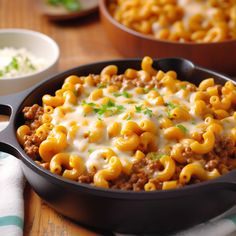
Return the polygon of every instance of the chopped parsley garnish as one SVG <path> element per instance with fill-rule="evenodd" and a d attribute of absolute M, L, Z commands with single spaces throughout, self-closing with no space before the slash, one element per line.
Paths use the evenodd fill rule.
<path fill-rule="evenodd" d="M 131 96 L 127 91 L 123 91 L 122 93 L 122 97 L 123 96 L 127 98 L 130 98 Z"/>
<path fill-rule="evenodd" d="M 151 152 L 147 154 L 147 157 L 151 159 L 152 160 L 158 160 L 162 158 L 162 157 L 166 155 L 164 154 L 162 154 L 154 152 Z"/>
<path fill-rule="evenodd" d="M 12 69 L 17 70 L 19 69 L 19 65 L 18 62 L 17 57 L 13 57 L 10 63 L 11 64 L 8 64 L 5 68 L 5 73 L 9 73 Z"/>
<path fill-rule="evenodd" d="M 171 116 L 171 112 L 170 114 L 171 110 L 172 110 L 180 106 L 171 102 L 169 102 L 165 104 L 167 107 L 168 108 L 167 112 L 169 119 Z"/>
<path fill-rule="evenodd" d="M 143 114 L 148 115 L 150 117 L 152 117 L 153 113 L 153 111 L 151 109 L 147 108 L 145 108 L 143 109 L 143 105 L 139 105 L 141 106 L 135 106 L 135 110 L 137 113 L 141 113 L 143 111 Z"/>
<path fill-rule="evenodd" d="M 101 83 L 96 86 L 99 88 L 106 88 L 107 86 L 108 85 L 104 84 Z"/>
<path fill-rule="evenodd" d="M 144 93 L 147 93 L 151 91 L 152 90 L 159 92 L 157 88 L 153 87 L 155 88 L 142 88 L 144 89 Z"/>
<path fill-rule="evenodd" d="M 117 92 L 112 94 L 116 97 L 118 97 L 122 96 L 121 93 Z"/>
<path fill-rule="evenodd" d="M 108 107 L 114 107 L 115 105 L 115 103 L 111 100 L 110 99 L 106 105 Z"/>
<path fill-rule="evenodd" d="M 155 88 L 150 89 L 155 91 L 158 92 L 159 92 L 157 88 L 153 87 Z"/>
<path fill-rule="evenodd" d="M 132 100 L 127 102 L 129 104 L 134 104 L 138 102 Z"/>
<path fill-rule="evenodd" d="M 103 115 L 107 110 L 107 106 L 105 105 L 103 105 L 99 108 L 94 108 L 94 112 L 99 115 Z"/>
<path fill-rule="evenodd" d="M 107 104 L 103 104 L 99 107 L 98 108 L 94 108 L 94 112 L 99 115 L 103 115 L 108 112 L 109 112 L 110 115 L 117 114 L 119 114 L 125 109 L 124 106 L 120 105 L 116 105 L 113 101 L 109 100 Z"/>
<path fill-rule="evenodd" d="M 131 120 L 132 118 L 132 116 L 130 115 L 125 119 L 127 120 Z"/>
<path fill-rule="evenodd" d="M 141 106 L 135 106 L 135 109 L 137 113 L 141 113 L 142 111 L 142 106 L 144 105 L 139 105 Z"/>
<path fill-rule="evenodd" d="M 192 120 L 194 121 L 191 121 L 191 124 L 196 125 L 196 121 Z"/>
<path fill-rule="evenodd" d="M 88 152 L 90 154 L 95 150 L 93 149 L 89 149 Z"/>
<path fill-rule="evenodd" d="M 147 93 L 151 90 L 148 88 L 142 88 L 144 89 L 144 93 Z"/>
<path fill-rule="evenodd" d="M 81 105 L 88 105 L 92 107 L 93 107 L 97 104 L 90 102 L 86 102 L 84 99 L 81 103 Z"/>
<path fill-rule="evenodd" d="M 185 133 L 189 132 L 188 131 L 188 130 L 185 126 L 181 124 L 177 124 L 176 127 L 180 129 Z"/>
<path fill-rule="evenodd" d="M 181 85 L 180 88 L 181 89 L 185 90 L 186 89 L 186 85 Z"/>
<path fill-rule="evenodd" d="M 126 91 L 122 91 L 124 92 L 117 92 L 112 94 L 116 97 L 118 97 L 123 96 L 127 98 L 130 98 L 132 96 Z"/>
<path fill-rule="evenodd" d="M 17 70 L 19 69 L 19 65 L 16 57 L 13 57 L 11 62 L 10 66 L 13 66 L 11 67 Z"/>
<path fill-rule="evenodd" d="M 116 110 L 117 108 L 116 113 L 119 114 L 125 109 L 124 106 L 120 105 L 118 105 L 117 107 L 116 105 Z"/>
<path fill-rule="evenodd" d="M 143 113 L 145 113 L 143 114 L 150 116 L 148 117 L 152 117 L 153 113 L 153 111 L 151 109 L 147 108 L 146 107 Z"/>
<path fill-rule="evenodd" d="M 34 71 L 35 70 L 36 70 L 35 66 L 32 64 L 28 57 L 26 57 L 25 60 L 26 64 L 28 65 L 30 69 Z"/>
<path fill-rule="evenodd" d="M 176 108 L 177 106 L 178 108 L 178 105 L 171 102 L 168 102 L 167 104 L 166 102 L 166 106 L 169 107 L 167 108 L 171 110 Z"/>

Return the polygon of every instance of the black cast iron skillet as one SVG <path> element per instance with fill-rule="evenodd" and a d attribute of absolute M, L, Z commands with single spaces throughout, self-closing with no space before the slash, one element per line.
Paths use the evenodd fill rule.
<path fill-rule="evenodd" d="M 139 192 L 115 190 L 98 188 L 86 184 L 82 184 L 68 180 L 53 174 L 34 163 L 25 153 L 17 141 L 15 133 L 17 128 L 24 123 L 23 117 L 21 111 L 26 106 L 30 106 L 36 103 L 41 103 L 41 97 L 46 93 L 53 94 L 55 90 L 60 88 L 65 78 L 71 74 L 82 75 L 87 75 L 91 73 L 98 74 L 106 65 L 113 64 L 117 65 L 121 74 L 126 68 L 133 68 L 140 69 L 141 59 L 128 59 L 126 60 L 107 61 L 78 67 L 53 76 L 49 79 L 21 93 L 15 95 L 0 97 L 0 113 L 10 115 L 10 122 L 7 128 L 0 133 L 0 150 L 13 154 L 21 160 L 23 172 L 26 178 L 37 194 L 52 207 L 63 215 L 81 223 L 98 228 L 119 232 L 132 233 L 170 232 L 186 228 L 210 219 L 222 213 L 232 207 L 236 202 L 236 170 L 233 171 L 215 180 L 189 186 L 175 190 L 147 192 Z M 175 70 L 181 80 L 187 80 L 196 84 L 202 80 L 209 77 L 214 77 L 217 83 L 225 83 L 229 78 L 220 74 L 201 68 L 186 60 L 177 58 L 169 58 L 155 61 L 153 66 L 164 71 L 171 70 Z"/>

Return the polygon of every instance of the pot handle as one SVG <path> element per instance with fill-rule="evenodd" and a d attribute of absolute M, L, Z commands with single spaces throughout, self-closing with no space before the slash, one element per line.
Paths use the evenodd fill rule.
<path fill-rule="evenodd" d="M 16 137 L 14 123 L 15 117 L 17 110 L 26 94 L 26 93 L 29 90 L 18 93 L 4 96 L 0 96 L 0 115 L 6 115 L 10 117 L 9 122 L 6 128 L 0 131 L 0 151 L 6 152 L 20 158 L 20 152 L 17 150 L 21 148 L 16 139 Z"/>

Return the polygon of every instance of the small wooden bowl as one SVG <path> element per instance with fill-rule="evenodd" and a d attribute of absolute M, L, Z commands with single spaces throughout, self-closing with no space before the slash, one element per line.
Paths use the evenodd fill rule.
<path fill-rule="evenodd" d="M 158 40 L 150 36 L 142 34 L 126 27 L 115 20 L 110 14 L 107 7 L 109 0 L 99 0 L 99 6 L 100 14 L 102 22 L 107 32 L 109 38 L 118 51 L 127 57 L 138 57 L 149 56 L 155 58 L 176 57 L 180 57 L 188 59 L 201 66 L 217 71 L 233 76 L 236 76 L 236 40 L 232 40 L 216 43 L 183 43 Z"/>

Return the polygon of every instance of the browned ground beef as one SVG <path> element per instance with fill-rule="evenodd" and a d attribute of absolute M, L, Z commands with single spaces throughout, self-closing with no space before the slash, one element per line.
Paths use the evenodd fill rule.
<path fill-rule="evenodd" d="M 162 169 L 161 164 L 159 160 L 154 160 L 156 161 L 151 160 L 147 158 L 142 159 L 139 163 L 134 164 L 132 170 L 132 174 L 129 176 L 122 176 L 117 179 L 110 182 L 110 187 L 117 189 L 132 190 L 136 191 L 143 190 L 144 186 L 148 181 L 148 176 L 151 176 L 153 172 L 157 170 L 161 171 Z M 211 171 L 215 168 L 217 168 L 221 174 L 225 174 L 228 170 L 229 171 L 233 169 L 233 167 L 230 160 L 236 158 L 236 148 L 232 140 L 226 137 L 221 137 L 216 140 L 215 148 L 209 153 L 204 155 L 203 158 L 205 165 L 205 170 Z M 188 149 L 185 150 L 185 156 L 188 157 L 186 162 L 190 163 L 196 160 L 202 159 L 201 155 L 194 154 L 193 152 Z M 174 180 L 178 180 L 181 169 L 185 166 L 178 164 L 177 163 L 175 174 L 172 178 Z M 201 181 L 193 176 L 192 180 L 189 184 L 199 183 Z M 161 189 L 162 183 L 154 182 L 157 188 L 157 189 Z"/>
<path fill-rule="evenodd" d="M 93 180 L 94 173 L 89 173 L 87 174 L 81 174 L 83 175 L 79 176 L 78 181 L 81 183 L 88 183 L 88 184 L 94 181 Z"/>
<path fill-rule="evenodd" d="M 46 138 L 35 135 L 35 130 L 42 124 L 41 117 L 43 114 L 43 108 L 37 104 L 32 105 L 34 106 L 29 107 L 25 107 L 23 110 L 24 117 L 27 125 L 29 125 L 31 132 L 30 134 L 25 136 L 24 138 L 24 142 L 23 146 L 26 153 L 28 155 L 34 160 L 40 159 L 38 151 L 40 143 Z"/>

